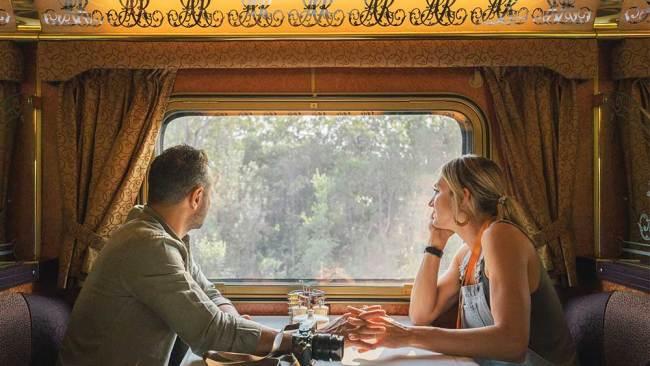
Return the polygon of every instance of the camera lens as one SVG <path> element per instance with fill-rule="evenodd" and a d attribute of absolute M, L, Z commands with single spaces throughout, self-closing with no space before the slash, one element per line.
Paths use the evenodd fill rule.
<path fill-rule="evenodd" d="M 316 360 L 335 361 L 339 361 L 342 359 L 344 350 L 344 337 L 332 334 L 314 334 L 312 341 L 312 357 Z"/>

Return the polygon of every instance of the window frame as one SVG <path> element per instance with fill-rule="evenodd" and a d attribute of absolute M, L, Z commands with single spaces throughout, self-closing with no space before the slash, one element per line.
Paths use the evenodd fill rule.
<path fill-rule="evenodd" d="M 162 151 L 167 126 L 175 119 L 183 116 L 200 115 L 211 115 L 233 111 L 252 112 L 272 111 L 277 113 L 369 111 L 376 112 L 417 112 L 430 113 L 434 111 L 449 111 L 459 113 L 467 117 L 465 123 L 459 123 L 463 139 L 462 154 L 470 153 L 487 157 L 491 156 L 488 119 L 478 105 L 466 97 L 453 94 L 347 95 L 336 94 L 312 96 L 298 95 L 275 96 L 261 95 L 229 95 L 179 94 L 171 97 L 167 105 L 155 151 L 156 156 Z M 357 301 L 391 303 L 408 303 L 413 283 L 381 285 L 339 285 L 335 284 L 315 285 L 320 289 L 324 290 L 329 300 L 336 302 Z M 235 301 L 258 302 L 286 301 L 287 292 L 301 288 L 302 284 L 285 281 L 261 282 L 220 282 L 213 280 L 215 287 L 225 296 Z M 146 197 L 147 184 L 146 179 L 143 185 L 143 197 Z"/>

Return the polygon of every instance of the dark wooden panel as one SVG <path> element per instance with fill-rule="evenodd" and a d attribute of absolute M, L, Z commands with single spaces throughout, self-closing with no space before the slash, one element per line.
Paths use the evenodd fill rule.
<path fill-rule="evenodd" d="M 597 262 L 597 271 L 598 275 L 601 280 L 613 282 L 628 287 L 650 293 L 650 269 L 614 262 Z"/>
<path fill-rule="evenodd" d="M 14 147 L 8 191 L 8 218 L 7 229 L 10 240 L 15 240 L 15 254 L 18 260 L 35 260 L 34 241 L 34 158 L 35 140 L 33 120 L 33 109 L 31 105 L 23 102 L 23 112 L 22 119 L 17 128 Z M 24 102 L 29 95 L 35 94 L 35 75 L 36 71 L 35 62 L 36 45 L 26 44 L 21 46 L 25 58 L 24 74 L 25 78 L 21 84 L 20 90 Z"/>
<path fill-rule="evenodd" d="M 0 268 L 0 290 L 6 289 L 25 284 L 37 281 L 39 276 L 38 263 L 17 263 L 17 264 L 2 268 Z"/>

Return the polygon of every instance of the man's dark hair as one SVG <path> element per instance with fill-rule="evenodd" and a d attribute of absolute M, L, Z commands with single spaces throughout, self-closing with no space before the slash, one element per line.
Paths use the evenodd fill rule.
<path fill-rule="evenodd" d="M 211 184 L 211 180 L 208 168 L 208 159 L 206 154 L 203 150 L 199 150 L 187 145 L 177 145 L 167 149 L 154 159 L 151 165 L 148 177 L 149 186 L 148 203 L 153 204 L 163 203 L 166 204 L 174 204 L 179 202 L 198 186 L 202 186 L 209 188 Z"/>

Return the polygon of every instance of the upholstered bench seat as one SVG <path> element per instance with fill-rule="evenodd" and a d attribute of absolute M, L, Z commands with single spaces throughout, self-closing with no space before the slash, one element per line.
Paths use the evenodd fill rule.
<path fill-rule="evenodd" d="M 632 366 L 650 366 L 650 347 L 647 342 L 650 338 L 650 295 L 643 295 L 626 292 L 599 293 L 573 298 L 568 301 L 565 308 L 565 314 L 572 334 L 575 340 L 581 366 L 617 365 Z M 2 293 L 0 297 L 0 365 L 23 366 L 31 365 L 40 366 L 55 366 L 57 353 L 64 336 L 71 308 L 61 299 L 33 295 L 14 293 Z"/>
<path fill-rule="evenodd" d="M 612 366 L 650 366 L 650 295 L 644 295 L 628 292 L 616 292 L 611 293 L 607 292 L 597 293 L 570 299 L 565 306 L 565 316 L 576 345 L 578 355 L 581 366 L 599 366 L 603 365 Z"/>
<path fill-rule="evenodd" d="M 58 351 L 64 336 L 70 313 L 70 308 L 63 300 L 35 295 L 16 293 L 1 293 L 0 298 L 0 365 L 23 366 L 51 366 L 55 364 Z"/>

